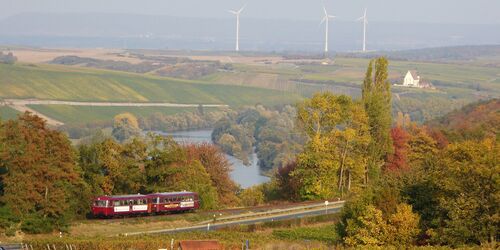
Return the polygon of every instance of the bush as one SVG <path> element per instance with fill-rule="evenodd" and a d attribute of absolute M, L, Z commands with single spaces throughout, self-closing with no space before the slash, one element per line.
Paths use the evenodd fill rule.
<path fill-rule="evenodd" d="M 47 233 L 52 232 L 55 228 L 55 224 L 53 220 L 47 218 L 40 215 L 35 214 L 31 214 L 33 215 L 29 215 L 26 219 L 24 219 L 21 225 L 21 230 L 24 232 L 31 234 Z"/>
<path fill-rule="evenodd" d="M 244 206 L 256 206 L 264 203 L 264 194 L 262 190 L 261 186 L 253 186 L 255 187 L 250 187 L 246 189 L 245 189 L 240 193 L 240 197 L 241 201 Z"/>
<path fill-rule="evenodd" d="M 329 226 L 314 228 L 310 228 L 304 227 L 286 230 L 274 230 L 272 235 L 278 238 L 286 240 L 314 240 L 328 243 L 329 244 L 333 244 L 337 242 L 339 238 L 335 230 L 334 226 L 331 225 Z"/>

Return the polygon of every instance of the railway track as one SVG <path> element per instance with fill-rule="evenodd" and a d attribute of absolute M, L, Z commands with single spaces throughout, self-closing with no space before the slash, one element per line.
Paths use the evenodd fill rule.
<path fill-rule="evenodd" d="M 210 216 L 214 215 L 220 216 L 221 214 L 225 216 L 233 216 L 248 213 L 257 213 L 280 209 L 285 209 L 316 204 L 319 202 L 317 201 L 308 201 L 304 202 L 290 203 L 278 204 L 274 204 L 251 207 L 231 208 L 225 209 L 221 209 L 198 211 L 196 212 L 197 214 Z M 150 219 L 159 218 L 176 215 L 180 215 L 173 213 L 165 213 L 167 214 L 148 215 L 144 215 L 132 217 L 109 218 L 105 220 L 111 222 L 115 221 L 119 221 L 121 222 L 135 219 L 140 218 Z M 95 218 L 91 220 L 102 220 Z"/>

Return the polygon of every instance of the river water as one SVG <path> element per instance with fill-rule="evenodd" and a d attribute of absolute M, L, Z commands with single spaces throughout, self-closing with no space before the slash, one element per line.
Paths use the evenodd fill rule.
<path fill-rule="evenodd" d="M 233 171 L 231 173 L 231 178 L 243 188 L 246 188 L 251 186 L 256 185 L 269 181 L 269 177 L 262 175 L 260 168 L 258 165 L 258 161 L 257 157 L 254 152 L 250 157 L 251 164 L 249 166 L 245 166 L 242 161 L 232 156 L 226 154 L 227 158 L 233 167 Z M 211 136 L 212 130 L 195 130 L 191 131 L 185 131 L 166 133 L 160 133 L 164 135 L 169 135 L 173 137 L 173 139 L 180 143 L 212 143 Z"/>

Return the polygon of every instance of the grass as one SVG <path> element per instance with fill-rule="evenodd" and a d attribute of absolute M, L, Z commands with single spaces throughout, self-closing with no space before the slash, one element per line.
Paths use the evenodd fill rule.
<path fill-rule="evenodd" d="M 57 105 L 29 105 L 29 107 L 37 111 L 62 122 L 71 124 L 78 123 L 87 123 L 103 121 L 110 121 L 118 114 L 126 112 L 132 113 L 137 117 L 146 117 L 157 112 L 169 115 L 185 112 L 193 112 L 197 111 L 197 108 L 160 107 L 103 107 L 81 106 Z M 203 108 L 207 111 L 215 110 L 211 108 Z"/>
<path fill-rule="evenodd" d="M 24 64 L 8 65 L 1 64 L 0 69 L 0 98 L 31 98 L 82 101 L 104 101 L 149 102 L 195 103 L 212 104 L 227 104 L 233 106 L 252 105 L 259 103 L 271 105 L 295 102 L 301 98 L 295 94 L 284 95 L 277 91 L 245 86 L 233 86 L 217 84 L 208 85 L 203 82 L 142 75 L 129 73 L 54 65 L 28 65 Z"/>
<path fill-rule="evenodd" d="M 0 106 L 0 120 L 5 120 L 12 119 L 16 118 L 19 113 L 18 111 L 11 108 L 7 106 Z"/>
<path fill-rule="evenodd" d="M 65 244 L 71 244 L 79 249 L 153 249 L 166 248 L 172 239 L 176 242 L 183 240 L 217 240 L 223 244 L 226 249 L 239 249 L 244 242 L 249 241 L 252 249 L 302 249 L 306 248 L 325 249 L 339 243 L 337 234 L 333 229 L 339 215 L 325 215 L 287 220 L 262 223 L 254 225 L 246 225 L 234 226 L 216 231 L 201 231 L 159 235 L 129 236 L 123 236 L 124 232 L 144 231 L 157 229 L 163 226 L 165 228 L 180 227 L 186 224 L 199 222 L 206 219 L 204 213 L 195 213 L 193 214 L 175 215 L 148 217 L 118 220 L 87 220 L 74 223 L 69 232 L 63 238 L 59 238 L 55 235 L 35 235 L 29 236 L 23 241 L 33 245 L 34 249 L 45 248 L 47 244 L 54 245 L 58 249 L 65 249 Z M 112 235 L 123 235 L 117 237 Z"/>
<path fill-rule="evenodd" d="M 339 237 L 333 225 L 326 225 L 328 226 L 314 227 L 303 227 L 291 229 L 275 230 L 273 232 L 273 236 L 283 240 L 290 240 L 307 241 L 305 240 L 312 241 L 310 240 L 325 242 L 331 244 L 333 244 L 339 241 Z"/>

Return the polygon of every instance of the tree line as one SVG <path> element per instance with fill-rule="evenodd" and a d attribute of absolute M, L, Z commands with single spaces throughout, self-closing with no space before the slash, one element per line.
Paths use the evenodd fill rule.
<path fill-rule="evenodd" d="M 220 150 L 211 144 L 181 145 L 170 138 L 151 134 L 133 137 L 121 143 L 114 139 L 106 136 L 95 136 L 88 142 L 74 147 L 63 133 L 48 128 L 42 119 L 29 113 L 25 113 L 14 120 L 10 120 L 0 123 L 0 205 L 0 227 L 6 234 L 12 234 L 18 230 L 33 233 L 49 232 L 55 229 L 66 230 L 72 220 L 85 218 L 90 211 L 90 203 L 94 195 L 106 195 L 176 191 L 187 190 L 198 192 L 202 201 L 201 205 L 204 210 L 240 204 L 237 195 L 239 188 L 230 178 L 231 165 Z M 134 126 L 133 121 L 127 120 L 126 126 Z"/>

